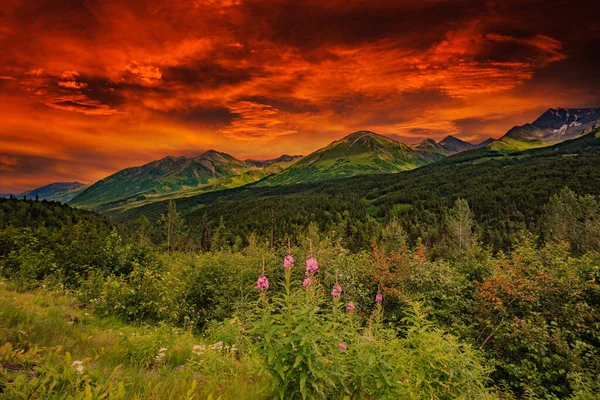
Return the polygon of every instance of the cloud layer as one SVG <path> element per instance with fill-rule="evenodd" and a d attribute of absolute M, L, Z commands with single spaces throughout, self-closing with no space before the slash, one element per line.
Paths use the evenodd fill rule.
<path fill-rule="evenodd" d="M 126 167 L 169 155 L 192 155 L 213 147 L 241 157 L 270 157 L 284 153 L 308 153 L 356 129 L 370 129 L 411 143 L 429 136 L 437 140 L 450 133 L 474 141 L 500 135 L 516 124 L 522 124 L 549 107 L 600 106 L 600 79 L 597 73 L 600 34 L 593 7 L 554 1 L 483 1 L 455 0 L 389 1 L 379 0 L 272 0 L 207 0 L 143 1 L 89 0 L 76 3 L 65 0 L 42 0 L 34 2 L 8 0 L 0 5 L 0 46 L 3 50 L 0 73 L 0 118 L 0 192 L 17 191 L 58 180 L 93 181 Z"/>

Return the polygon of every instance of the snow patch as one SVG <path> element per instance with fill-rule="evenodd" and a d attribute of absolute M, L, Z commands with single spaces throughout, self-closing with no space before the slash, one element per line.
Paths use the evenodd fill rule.
<path fill-rule="evenodd" d="M 553 132 L 556 133 L 563 135 L 564 135 L 567 129 L 568 129 L 568 125 L 567 124 L 563 124 L 560 129 L 554 129 Z"/>

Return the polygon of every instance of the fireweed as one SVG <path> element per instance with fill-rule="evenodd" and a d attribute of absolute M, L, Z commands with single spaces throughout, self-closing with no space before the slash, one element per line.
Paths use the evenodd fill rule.
<path fill-rule="evenodd" d="M 483 386 L 486 370 L 479 364 L 474 352 L 445 333 L 433 329 L 427 322 L 419 305 L 415 305 L 405 320 L 409 337 L 399 337 L 398 332 L 383 325 L 382 295 L 377 292 L 375 308 L 371 315 L 357 315 L 355 303 L 342 301 L 342 287 L 336 282 L 329 298 L 319 280 L 317 259 L 309 256 L 303 283 L 291 279 L 291 267 L 284 266 L 284 290 L 271 296 L 265 288 L 256 286 L 260 293 L 256 317 L 249 332 L 255 339 L 256 351 L 261 361 L 260 373 L 268 377 L 263 393 L 279 399 L 310 398 L 374 398 L 383 399 L 412 398 L 489 398 Z M 435 352 L 424 362 L 420 361 L 422 343 L 415 333 L 435 341 Z"/>

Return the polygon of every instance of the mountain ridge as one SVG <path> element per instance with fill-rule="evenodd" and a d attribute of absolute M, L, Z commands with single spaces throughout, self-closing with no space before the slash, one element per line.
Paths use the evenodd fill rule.
<path fill-rule="evenodd" d="M 580 137 L 592 131 L 600 126 L 600 108 L 550 108 L 532 122 L 511 128 L 507 133 L 498 140 L 489 144 L 490 148 L 497 150 L 512 151 L 549 146 L 563 141 Z"/>

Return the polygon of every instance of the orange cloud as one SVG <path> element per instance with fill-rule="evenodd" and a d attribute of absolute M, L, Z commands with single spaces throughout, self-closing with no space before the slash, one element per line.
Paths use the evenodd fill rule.
<path fill-rule="evenodd" d="M 502 134 L 513 125 L 529 121 L 546 108 L 561 106 L 599 106 L 600 84 L 597 74 L 598 24 L 589 10 L 577 4 L 566 8 L 554 1 L 545 2 L 542 19 L 538 7 L 528 7 L 528 1 L 486 2 L 451 0 L 342 0 L 272 1 L 254 0 L 94 1 L 79 3 L 45 0 L 26 2 L 11 0 L 0 5 L 0 44 L 4 56 L 0 68 L 0 103 L 9 105 L 0 109 L 0 156 L 18 160 L 12 176 L 0 175 L 2 184 L 15 186 L 68 178 L 69 173 L 78 180 L 91 181 L 116 170 L 171 154 L 195 154 L 212 147 L 238 156 L 251 155 L 278 156 L 280 152 L 306 154 L 353 130 L 368 129 L 409 141 L 452 134 L 475 141 Z M 569 24 L 579 27 L 575 31 L 561 28 Z M 36 164 L 41 174 L 24 166 Z M 93 162 L 102 157 L 102 166 Z"/>
<path fill-rule="evenodd" d="M 278 118 L 279 110 L 271 106 L 248 101 L 241 101 L 228 106 L 230 112 L 236 116 L 233 120 L 230 125 L 218 131 L 227 137 L 241 140 L 268 139 L 273 139 L 273 137 L 294 134 L 296 130 L 286 128 L 284 122 Z"/>

